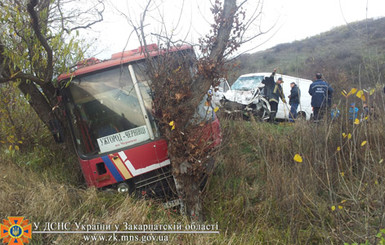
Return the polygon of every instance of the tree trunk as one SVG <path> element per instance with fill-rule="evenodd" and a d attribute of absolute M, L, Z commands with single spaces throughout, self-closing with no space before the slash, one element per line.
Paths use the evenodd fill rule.
<path fill-rule="evenodd" d="M 212 45 L 211 51 L 209 57 L 209 61 L 213 62 L 214 66 L 223 65 L 224 61 L 224 53 L 226 50 L 227 46 L 230 36 L 236 11 L 237 11 L 236 0 L 225 0 L 224 2 L 223 13 L 221 17 L 222 21 L 219 27 L 217 36 L 214 43 Z M 205 79 L 204 77 L 199 77 L 196 82 L 192 84 L 192 88 L 193 96 L 195 104 L 199 103 L 212 84 L 213 81 L 209 79 Z"/>
<path fill-rule="evenodd" d="M 177 191 L 182 204 L 182 212 L 195 220 L 202 221 L 203 219 L 200 188 L 202 179 L 207 171 L 203 165 L 208 159 L 210 150 L 205 138 L 198 133 L 208 133 L 202 129 L 206 126 L 211 126 L 200 122 L 198 117 L 194 117 L 200 103 L 211 86 L 224 76 L 225 58 L 225 52 L 233 48 L 229 40 L 232 32 L 235 16 L 237 12 L 236 0 L 224 0 L 223 9 L 220 5 L 220 1 L 216 1 L 213 11 L 215 18 L 214 31 L 207 37 L 206 46 L 202 48 L 209 51 L 202 52 L 206 56 L 197 60 L 188 53 L 179 60 L 173 56 L 167 56 L 163 59 L 159 58 L 156 65 L 151 57 L 147 56 L 148 72 L 153 83 L 152 87 L 154 94 L 155 115 L 160 123 L 163 136 L 168 140 L 169 144 L 168 150 L 172 164 L 172 169 Z M 146 8 L 141 21 L 141 37 L 145 45 L 146 43 L 143 28 L 144 17 L 147 12 Z M 195 63 L 197 72 L 195 76 L 191 78 L 191 66 Z M 171 46 L 171 42 L 165 46 Z"/>
<path fill-rule="evenodd" d="M 38 116 L 47 127 L 49 127 L 49 122 L 51 118 L 52 120 L 52 108 L 43 95 L 39 90 L 34 83 L 30 82 L 22 81 L 19 85 L 18 87 L 25 96 L 30 98 L 28 102 L 37 114 Z"/>
<path fill-rule="evenodd" d="M 180 164 L 173 164 L 173 168 L 178 168 L 173 170 L 173 174 L 176 185 L 177 192 L 182 202 L 182 212 L 193 219 L 199 221 L 203 221 L 203 216 L 201 200 L 201 196 L 200 183 L 204 175 L 207 174 L 202 172 L 201 175 L 193 175 L 191 169 L 191 164 L 186 161 Z M 222 20 L 219 26 L 217 38 L 213 45 L 208 59 L 214 67 L 221 67 L 224 63 L 224 56 L 230 36 L 236 11 L 237 11 L 236 0 L 225 0 L 223 11 L 221 18 Z M 188 106 L 190 108 L 196 108 L 212 84 L 214 80 L 205 78 L 204 76 L 200 76 L 192 85 L 192 90 L 193 96 Z M 187 115 L 189 120 L 192 115 Z"/>
<path fill-rule="evenodd" d="M 53 90 L 45 88 L 46 94 L 46 98 L 33 82 L 28 82 L 24 80 L 20 83 L 18 87 L 25 96 L 29 95 L 29 104 L 34 110 L 38 116 L 51 132 L 54 130 L 52 123 L 55 121 L 58 122 L 58 126 L 60 129 L 60 134 L 64 143 L 63 146 L 66 150 L 73 151 L 72 140 L 69 129 L 68 124 L 66 121 L 65 115 L 59 112 L 54 112 L 51 103 L 55 102 Z M 51 98 L 51 102 L 47 102 L 47 98 Z"/>
<path fill-rule="evenodd" d="M 181 206 L 181 213 L 188 216 L 195 221 L 202 221 L 204 220 L 202 211 L 201 198 L 200 182 L 198 178 L 190 173 L 191 164 L 186 161 L 179 165 L 179 169 L 180 171 L 178 175 L 174 174 L 174 178 L 177 192 L 180 199 L 182 203 Z"/>

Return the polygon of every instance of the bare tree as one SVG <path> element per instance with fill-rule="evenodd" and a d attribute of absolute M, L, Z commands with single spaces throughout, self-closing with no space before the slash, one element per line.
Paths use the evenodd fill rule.
<path fill-rule="evenodd" d="M 167 31 L 155 34 L 160 40 L 161 49 L 165 54 L 160 58 L 154 59 L 147 55 L 147 61 L 148 73 L 151 77 L 154 96 L 154 112 L 162 132 L 169 142 L 169 152 L 173 169 L 173 174 L 179 196 L 183 202 L 183 211 L 189 216 L 199 220 L 203 219 L 201 199 L 201 182 L 209 173 L 210 165 L 216 152 L 209 137 L 205 137 L 207 122 L 196 118 L 198 105 L 206 100 L 210 100 L 210 96 L 207 96 L 207 91 L 218 84 L 220 79 L 227 76 L 228 66 L 228 57 L 233 54 L 242 44 L 264 34 L 260 31 L 251 35 L 246 34 L 250 27 L 260 16 L 260 5 L 256 6 L 258 10 L 254 11 L 248 19 L 242 7 L 246 1 L 237 4 L 236 0 L 223 0 L 225 2 L 215 1 L 211 9 L 214 19 L 210 33 L 200 39 L 199 46 L 200 59 L 188 54 L 176 57 L 166 51 L 171 47 L 186 42 L 181 40 L 173 41 L 172 35 L 166 37 Z M 146 31 L 146 17 L 152 9 L 157 9 L 156 4 L 149 0 L 146 5 L 140 19 L 139 24 L 135 25 L 133 20 L 129 18 L 129 22 L 134 28 L 142 45 L 146 48 L 148 35 Z M 161 16 L 161 22 L 164 26 L 161 30 L 168 30 Z M 191 75 L 191 63 L 195 68 L 195 73 Z"/>

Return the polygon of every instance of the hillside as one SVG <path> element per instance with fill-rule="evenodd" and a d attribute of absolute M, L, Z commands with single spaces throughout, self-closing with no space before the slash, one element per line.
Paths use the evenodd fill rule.
<path fill-rule="evenodd" d="M 357 22 L 335 28 L 327 32 L 299 41 L 281 44 L 267 50 L 251 54 L 245 54 L 240 56 L 237 60 L 239 68 L 234 76 L 247 73 L 272 71 L 274 67 L 278 67 L 280 73 L 312 79 L 315 71 L 322 71 L 328 80 L 343 83 L 349 81 L 349 84 L 357 84 L 360 82 L 369 86 L 381 81 L 379 76 L 373 76 L 373 73 L 379 74 L 383 74 L 385 70 L 385 18 L 381 18 Z"/>

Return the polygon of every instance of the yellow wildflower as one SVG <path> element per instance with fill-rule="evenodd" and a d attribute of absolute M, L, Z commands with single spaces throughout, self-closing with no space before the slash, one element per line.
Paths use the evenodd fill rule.
<path fill-rule="evenodd" d="M 293 159 L 294 159 L 294 161 L 301 163 L 303 161 L 302 157 L 298 154 L 296 154 Z"/>

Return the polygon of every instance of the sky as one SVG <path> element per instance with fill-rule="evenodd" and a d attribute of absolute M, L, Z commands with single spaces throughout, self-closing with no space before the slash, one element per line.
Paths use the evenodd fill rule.
<path fill-rule="evenodd" d="M 242 46 L 238 52 L 247 52 L 251 53 L 270 48 L 278 44 L 291 42 L 304 39 L 330 30 L 335 27 L 351 24 L 353 22 L 373 18 L 385 17 L 385 0 L 267 0 L 258 2 L 257 0 L 250 0 L 243 6 L 246 13 L 246 19 L 255 12 L 260 14 L 250 27 L 247 34 L 250 37 L 262 31 L 267 33 L 256 38 L 252 41 Z M 173 40 L 183 40 L 189 43 L 197 43 L 200 38 L 209 33 L 212 16 L 210 9 L 211 5 L 210 0 L 153 0 L 145 19 L 145 31 L 148 35 L 148 43 L 157 42 L 159 36 L 153 35 L 155 33 L 163 37 L 173 35 Z M 133 31 L 132 24 L 139 26 L 141 14 L 145 8 L 147 1 L 139 0 L 123 0 L 115 1 L 111 0 L 106 2 L 106 10 L 103 22 L 94 26 L 92 31 L 86 33 L 87 40 L 92 39 L 93 47 L 90 51 L 91 55 L 103 59 L 108 59 L 114 53 L 137 48 L 139 44 L 137 36 Z"/>

